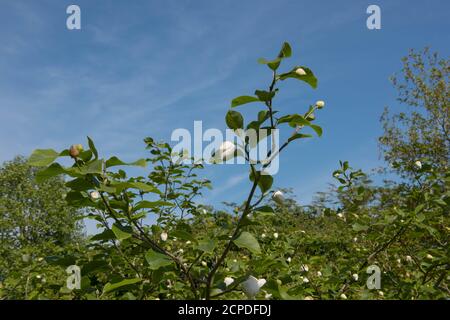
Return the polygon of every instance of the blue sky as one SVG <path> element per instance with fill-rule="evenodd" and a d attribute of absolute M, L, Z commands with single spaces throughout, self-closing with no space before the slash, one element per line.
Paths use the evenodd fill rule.
<path fill-rule="evenodd" d="M 20 154 L 29 155 L 34 148 L 62 149 L 73 143 L 84 143 L 87 135 L 91 136 L 104 156 L 118 155 L 126 161 L 146 156 L 142 139 L 147 136 L 169 141 L 172 130 L 179 128 L 193 129 L 193 120 L 202 120 L 204 128 L 225 129 L 224 117 L 232 98 L 265 88 L 270 80 L 270 71 L 255 61 L 260 57 L 270 58 L 276 55 L 283 41 L 290 41 L 294 55 L 286 61 L 285 68 L 297 64 L 309 66 L 319 78 L 319 88 L 314 90 L 296 81 L 287 81 L 280 90 L 277 106 L 284 112 L 300 112 L 317 100 L 326 100 L 326 106 L 317 116 L 317 121 L 324 129 L 324 137 L 294 144 L 281 156 L 280 172 L 276 175 L 276 186 L 294 188 L 299 203 L 309 203 L 314 192 L 326 189 L 339 160 L 349 160 L 354 167 L 368 170 L 381 164 L 376 139 L 381 133 L 379 118 L 385 105 L 399 111 L 395 91 L 388 80 L 390 76 L 401 69 L 400 59 L 411 48 L 431 47 L 445 57 L 449 55 L 449 2 L 444 0 L 416 1 L 204 1 L 110 1 L 62 1 L 2 0 L 0 6 L 0 162 Z M 247 168 L 243 166 L 215 166 L 206 168 L 203 174 L 213 180 L 215 188 L 202 201 L 215 204 L 225 201 L 242 201 L 248 188 Z M 382 12 L 382 30 L 371 31 L 366 28 L 366 8 L 371 4 L 380 5 Z M 82 29 L 77 31 L 66 30 L 66 7 L 75 3 L 81 7 Z M 250 105 L 241 108 L 245 115 L 259 109 Z"/>

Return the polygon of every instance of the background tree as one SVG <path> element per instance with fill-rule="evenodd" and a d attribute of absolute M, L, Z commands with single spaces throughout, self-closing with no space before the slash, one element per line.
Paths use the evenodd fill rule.
<path fill-rule="evenodd" d="M 410 178 L 415 176 L 415 161 L 427 161 L 432 164 L 434 168 L 440 172 L 445 172 L 448 165 L 450 153 L 450 135 L 449 78 L 449 59 L 440 59 L 437 53 L 433 53 L 427 48 L 419 52 L 412 50 L 403 60 L 402 75 L 392 77 L 392 81 L 399 93 L 399 101 L 409 107 L 409 111 L 391 115 L 387 107 L 381 119 L 385 133 L 379 139 L 381 150 L 386 161 L 392 164 L 401 176 Z"/>
<path fill-rule="evenodd" d="M 30 261 L 38 259 L 46 255 L 54 254 L 56 250 L 80 241 L 83 234 L 83 226 L 77 219 L 80 215 L 78 211 L 68 206 L 65 199 L 66 189 L 64 180 L 59 177 L 52 178 L 44 182 L 38 184 L 35 178 L 38 171 L 36 168 L 29 166 L 23 157 L 17 157 L 13 160 L 3 163 L 0 168 L 0 257 L 0 281 L 17 272 L 23 271 L 24 265 L 29 265 Z"/>

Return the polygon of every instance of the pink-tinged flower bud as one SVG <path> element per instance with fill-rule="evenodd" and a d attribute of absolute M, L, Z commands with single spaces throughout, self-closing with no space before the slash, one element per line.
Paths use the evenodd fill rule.
<path fill-rule="evenodd" d="M 303 68 L 297 68 L 295 71 L 296 74 L 300 76 L 303 76 L 307 74 Z"/>
<path fill-rule="evenodd" d="M 69 153 L 72 158 L 77 158 L 82 151 L 83 151 L 83 146 L 80 144 L 75 144 L 71 146 L 69 150 Z"/>

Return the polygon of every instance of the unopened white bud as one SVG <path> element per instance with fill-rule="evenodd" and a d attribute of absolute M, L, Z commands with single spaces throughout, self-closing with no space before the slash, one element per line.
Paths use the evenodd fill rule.
<path fill-rule="evenodd" d="M 274 192 L 273 196 L 272 197 L 272 198 L 277 204 L 282 205 L 284 204 L 284 196 L 283 192 L 278 190 L 279 191 Z"/>
<path fill-rule="evenodd" d="M 307 74 L 303 68 L 297 68 L 295 71 L 296 74 L 302 76 L 306 75 Z"/>
<path fill-rule="evenodd" d="M 321 100 L 320 100 L 316 102 L 316 107 L 317 105 L 318 109 L 322 109 L 325 105 L 325 102 Z"/>
<path fill-rule="evenodd" d="M 166 232 L 162 232 L 160 236 L 161 240 L 163 241 L 167 241 L 168 235 Z"/>

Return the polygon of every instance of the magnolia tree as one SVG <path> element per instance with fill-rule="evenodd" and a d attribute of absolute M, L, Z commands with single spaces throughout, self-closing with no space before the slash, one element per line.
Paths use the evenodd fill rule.
<path fill-rule="evenodd" d="M 85 246 L 68 248 L 59 254 L 43 258 L 36 267 L 41 270 L 59 270 L 50 283 L 35 285 L 32 297 L 40 298 L 81 299 L 296 299 L 385 299 L 445 298 L 449 296 L 449 210 L 450 203 L 448 170 L 435 170 L 433 163 L 420 159 L 407 160 L 414 171 L 414 182 L 377 187 L 372 185 L 368 176 L 360 170 L 353 170 L 345 160 L 332 175 L 340 186 L 312 207 L 298 205 L 285 190 L 272 190 L 273 180 L 270 169 L 277 156 L 297 140 L 313 137 L 304 130 L 321 135 L 323 130 L 315 123 L 315 114 L 326 105 L 322 100 L 306 107 L 303 114 L 284 114 L 275 106 L 274 101 L 283 82 L 295 79 L 316 89 L 317 80 L 312 71 L 304 66 L 295 66 L 284 72 L 280 71 L 281 64 L 292 55 L 290 44 L 284 43 L 277 57 L 272 60 L 259 59 L 260 63 L 268 67 L 272 76 L 267 88 L 255 91 L 254 95 L 234 98 L 225 118 L 227 126 L 237 134 L 238 142 L 226 141 L 213 152 L 211 162 L 217 163 L 235 160 L 238 156 L 247 161 L 249 176 L 249 190 L 242 204 L 230 204 L 231 212 L 219 211 L 194 201 L 211 182 L 198 177 L 197 172 L 204 165 L 167 144 L 156 142 L 149 137 L 144 140 L 150 154 L 149 158 L 127 163 L 116 157 L 102 159 L 90 137 L 86 146 L 76 144 L 60 152 L 49 149 L 34 151 L 29 160 L 31 165 L 45 167 L 35 175 L 38 181 L 61 175 L 68 176 L 66 199 L 69 205 L 82 210 L 81 219 L 94 219 L 100 231 Z M 245 121 L 238 109 L 249 103 L 261 106 L 254 119 Z M 130 177 L 123 166 L 151 166 L 148 176 Z M 264 157 L 254 160 L 251 152 L 266 140 L 272 141 Z M 61 156 L 72 159 L 73 165 L 66 167 L 54 161 Z M 286 141 L 278 143 L 278 130 L 288 131 Z M 66 269 L 70 274 L 61 274 Z"/>
<path fill-rule="evenodd" d="M 284 43 L 277 57 L 269 61 L 260 58 L 260 64 L 267 65 L 272 74 L 271 82 L 266 90 L 256 90 L 254 96 L 241 96 L 234 99 L 226 116 L 226 124 L 242 138 L 239 146 L 229 141 L 224 142 L 213 155 L 216 163 L 238 156 L 249 160 L 251 149 L 256 148 L 259 142 L 283 126 L 292 127 L 292 132 L 287 140 L 280 146 L 272 144 L 264 161 L 249 161 L 249 170 L 250 190 L 246 199 L 235 211 L 236 216 L 222 217 L 226 222 L 226 227 L 222 229 L 214 228 L 214 234 L 193 232 L 189 219 L 194 218 L 205 223 L 211 218 L 211 213 L 194 204 L 194 197 L 200 194 L 202 187 L 209 185 L 209 181 L 198 179 L 194 172 L 201 164 L 188 164 L 184 161 L 176 161 L 171 148 L 168 144 L 155 142 L 150 138 L 144 139 L 152 157 L 127 164 L 116 157 L 101 159 L 93 141 L 89 137 L 86 150 L 81 144 L 72 145 L 69 149 L 59 152 L 49 149 L 35 150 L 28 161 L 31 165 L 47 167 L 37 174 L 40 181 L 56 175 L 65 175 L 71 178 L 66 184 L 70 191 L 67 195 L 67 201 L 72 206 L 84 208 L 86 213 L 84 218 L 95 219 L 103 231 L 91 238 L 93 250 L 114 248 L 119 257 L 130 268 L 114 273 L 115 265 L 110 261 L 111 276 L 100 292 L 102 297 L 110 297 L 125 287 L 139 287 L 141 297 L 198 298 L 210 299 L 241 289 L 249 298 L 255 298 L 267 281 L 260 276 L 265 274 L 264 269 L 245 266 L 264 259 L 264 252 L 250 227 L 263 217 L 274 213 L 273 207 L 259 205 L 272 191 L 273 177 L 266 171 L 273 159 L 295 140 L 312 137 L 302 131 L 307 127 L 311 128 L 320 136 L 323 130 L 313 123 L 316 111 L 324 107 L 324 102 L 320 101 L 308 107 L 304 114 L 280 114 L 272 102 L 279 92 L 279 85 L 286 80 L 300 80 L 313 88 L 317 87 L 317 79 L 309 68 L 297 65 L 286 72 L 279 72 L 280 64 L 292 54 L 289 43 Z M 150 162 L 154 170 L 146 177 L 128 177 L 124 170 L 114 168 L 128 165 L 145 166 Z M 261 109 L 254 120 L 245 122 L 242 115 L 235 108 L 248 103 L 260 103 Z M 82 289 L 98 293 L 90 275 L 96 270 L 81 265 Z M 84 257 L 86 263 L 104 265 L 100 260 L 106 258 L 94 252 L 92 257 Z M 54 161 L 60 157 L 69 157 L 73 159 L 73 166 L 65 167 Z M 282 205 L 284 200 L 282 191 L 276 191 L 272 195 L 277 205 Z M 241 134 L 245 130 L 254 130 L 256 139 L 248 139 Z M 149 225 L 144 222 L 149 215 L 156 217 L 156 223 Z M 214 223 L 224 223 L 217 219 Z M 260 134 L 262 128 L 266 134 Z M 78 259 L 77 264 L 84 263 Z"/>

